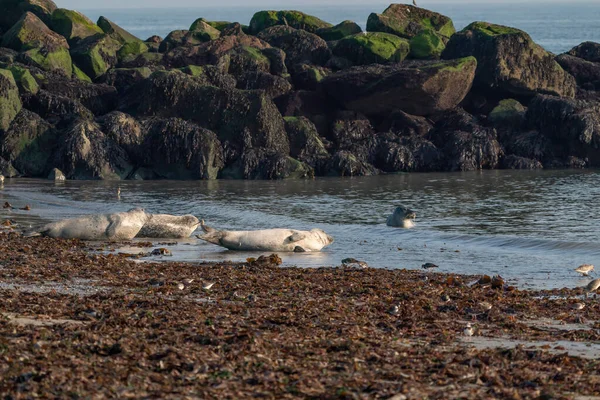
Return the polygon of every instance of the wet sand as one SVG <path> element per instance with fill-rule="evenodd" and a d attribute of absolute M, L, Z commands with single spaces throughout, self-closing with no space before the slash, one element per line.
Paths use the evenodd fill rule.
<path fill-rule="evenodd" d="M 583 290 L 522 291 L 496 279 L 494 286 L 480 276 L 462 276 L 403 270 L 330 268 L 280 268 L 276 257 L 253 263 L 206 263 L 144 262 L 116 250 L 132 244 L 92 244 L 79 241 L 21 237 L 13 233 L 0 233 L 0 392 L 12 398 L 63 397 L 256 398 L 384 399 L 452 398 L 583 398 L 600 394 L 600 303 L 596 297 L 583 298 Z M 160 245 L 156 243 L 133 243 L 140 252 L 149 252 Z M 471 338 L 462 333 L 469 322 L 476 328 Z M 582 311 L 569 309 L 574 302 L 586 303 Z M 202 289 L 205 282 L 215 282 L 210 291 Z M 398 305 L 398 313 L 389 313 L 391 306 Z"/>

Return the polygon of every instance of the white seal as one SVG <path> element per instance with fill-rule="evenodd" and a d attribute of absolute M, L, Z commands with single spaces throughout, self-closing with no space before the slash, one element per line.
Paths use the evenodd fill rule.
<path fill-rule="evenodd" d="M 334 241 L 332 237 L 328 235 L 321 229 L 314 229 L 310 231 L 303 231 L 288 229 L 274 229 L 250 231 L 236 231 L 216 230 L 205 225 L 203 220 L 201 226 L 205 234 L 196 236 L 200 239 L 226 248 L 231 250 L 246 251 L 264 251 L 287 252 L 317 252 Z"/>

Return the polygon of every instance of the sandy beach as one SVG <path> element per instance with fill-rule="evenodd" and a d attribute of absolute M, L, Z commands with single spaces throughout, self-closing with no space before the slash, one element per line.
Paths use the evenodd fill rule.
<path fill-rule="evenodd" d="M 588 398 L 600 392 L 600 324 L 598 320 L 600 305 L 593 295 L 586 299 L 582 288 L 547 291 L 522 291 L 486 277 L 447 275 L 425 271 L 335 268 L 304 269 L 278 267 L 278 256 L 245 263 L 196 264 L 165 262 L 141 262 L 143 257 L 113 251 L 123 244 L 91 245 L 80 241 L 22 237 L 14 233 L 1 233 L 0 246 L 0 392 L 11 398 L 56 397 L 131 398 L 150 397 L 173 398 L 365 398 Z M 137 243 L 142 254 L 162 246 L 158 243 Z M 468 323 L 473 326 L 474 336 L 464 335 Z M 581 301 L 586 306 L 575 312 L 572 305 Z M 210 290 L 203 290 L 205 283 L 215 283 Z"/>

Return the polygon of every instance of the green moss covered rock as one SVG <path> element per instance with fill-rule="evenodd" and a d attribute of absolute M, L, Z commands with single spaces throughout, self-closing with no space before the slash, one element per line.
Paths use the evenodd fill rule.
<path fill-rule="evenodd" d="M 99 34 L 104 34 L 103 30 L 84 15 L 76 11 L 58 8 L 53 12 L 51 20 L 51 28 L 56 32 L 68 39 L 69 43 L 74 43 L 80 40 Z"/>
<path fill-rule="evenodd" d="M 251 34 L 255 34 L 269 27 L 279 25 L 286 25 L 298 29 L 302 29 L 309 32 L 314 33 L 323 28 L 328 28 L 333 25 L 316 17 L 297 11 L 291 11 L 261 11 L 254 14 L 249 26 Z"/>
<path fill-rule="evenodd" d="M 416 59 L 439 59 L 445 47 L 444 38 L 431 29 L 425 29 L 415 36 L 410 41 L 410 57 Z"/>
<path fill-rule="evenodd" d="M 0 0 L 0 31 L 7 31 L 16 23 L 21 19 L 22 15 L 26 12 L 31 12 L 47 24 L 50 22 L 51 16 L 54 11 L 57 7 L 53 1 L 49 0 Z"/>
<path fill-rule="evenodd" d="M 98 27 L 100 27 L 104 33 L 123 44 L 128 44 L 138 42 L 142 42 L 141 40 L 105 17 L 101 16 L 97 22 Z"/>
<path fill-rule="evenodd" d="M 352 21 L 346 20 L 335 26 L 327 28 L 322 28 L 317 30 L 316 34 L 326 41 L 334 41 L 339 40 L 348 36 L 357 34 L 362 33 L 362 29 L 359 25 Z"/>
<path fill-rule="evenodd" d="M 48 71 L 53 71 L 57 70 L 62 71 L 65 75 L 70 76 L 72 72 L 72 62 L 69 53 L 69 46 L 65 38 L 49 29 L 38 17 L 28 11 L 22 17 L 3 37 L 2 42 L 2 46 L 21 52 L 20 57 L 22 61 Z"/>
<path fill-rule="evenodd" d="M 11 71 L 4 69 L 0 69 L 0 131 L 4 131 L 8 129 L 11 123 L 22 108 L 22 104 L 19 95 L 19 89 Z"/>
<path fill-rule="evenodd" d="M 209 35 L 202 31 L 197 31 L 177 30 L 169 33 L 167 37 L 161 42 L 159 48 L 159 52 L 164 53 L 168 52 L 173 49 L 184 46 L 193 46 L 212 40 Z"/>
<path fill-rule="evenodd" d="M 15 80 L 18 85 L 21 92 L 24 93 L 36 94 L 39 90 L 39 86 L 37 82 L 33 76 L 28 69 L 16 65 L 9 67 L 9 68 Z"/>
<path fill-rule="evenodd" d="M 566 97 L 574 97 L 576 90 L 575 78 L 563 70 L 561 66 L 556 62 L 553 54 L 549 53 L 534 42 L 528 34 L 518 29 L 481 22 L 474 22 L 451 37 L 441 58 L 452 59 L 470 56 L 474 56 L 478 62 L 475 84 L 484 90 L 492 90 L 510 95 L 532 96 L 538 93 L 551 94 Z"/>
<path fill-rule="evenodd" d="M 525 119 L 526 112 L 527 110 L 521 103 L 514 99 L 505 99 L 500 101 L 498 105 L 491 111 L 488 117 L 490 121 L 496 126 L 500 126 L 517 127 L 521 126 Z"/>
<path fill-rule="evenodd" d="M 310 120 L 305 117 L 285 117 L 285 127 L 290 144 L 290 155 L 295 158 L 307 164 L 316 170 L 318 175 L 330 158 L 330 156 L 321 139 L 314 124 Z"/>
<path fill-rule="evenodd" d="M 363 65 L 377 63 L 399 62 L 405 59 L 411 49 L 407 40 L 394 35 L 378 32 L 370 32 L 365 34 L 359 34 L 344 38 L 335 45 L 333 52 L 336 56 L 343 57 L 358 65 Z"/>
<path fill-rule="evenodd" d="M 384 32 L 410 39 L 426 29 L 430 29 L 447 38 L 456 32 L 452 21 L 450 18 L 435 12 L 410 5 L 404 4 L 392 4 L 381 14 L 372 13 L 369 17 L 367 23 L 367 31 L 372 32 Z"/>
<path fill-rule="evenodd" d="M 196 39 L 200 41 L 205 42 L 216 39 L 220 36 L 220 31 L 211 25 L 206 21 L 201 19 L 194 22 L 191 27 L 189 33 Z"/>
<path fill-rule="evenodd" d="M 86 74 L 78 67 L 74 64 L 73 65 L 73 78 L 80 80 L 84 82 L 92 83 L 92 81 L 90 77 Z"/>
<path fill-rule="evenodd" d="M 203 27 L 205 24 L 219 31 L 221 31 L 227 26 L 232 24 L 231 22 L 225 21 L 208 21 L 203 18 L 199 18 L 191 25 L 189 30 L 194 31 L 198 29 L 204 29 Z"/>
<path fill-rule="evenodd" d="M 134 59 L 141 54 L 147 53 L 149 49 L 148 49 L 147 45 L 140 41 L 135 41 L 124 44 L 118 52 L 117 55 L 119 62 L 126 60 L 130 60 Z"/>
<path fill-rule="evenodd" d="M 107 35 L 90 37 L 80 42 L 72 49 L 71 54 L 74 61 L 84 73 L 94 80 L 101 76 L 117 64 L 117 53 L 121 47 L 121 44 Z"/>

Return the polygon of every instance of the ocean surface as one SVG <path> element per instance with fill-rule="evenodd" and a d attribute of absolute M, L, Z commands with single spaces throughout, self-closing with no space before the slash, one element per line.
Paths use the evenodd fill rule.
<path fill-rule="evenodd" d="M 438 272 L 499 275 L 522 288 L 556 288 L 584 286 L 590 278 L 581 278 L 572 270 L 583 263 L 600 264 L 600 171 L 483 171 L 467 173 L 406 174 L 360 178 L 322 178 L 314 180 L 265 181 L 148 181 L 142 182 L 72 181 L 57 183 L 42 180 L 8 179 L 0 192 L 0 202 L 9 201 L 17 208 L 30 204 L 31 212 L 0 209 L 0 219 L 10 218 L 33 228 L 43 220 L 48 221 L 86 214 L 123 211 L 140 206 L 153 213 L 191 214 L 206 220 L 208 225 L 221 229 L 248 230 L 280 227 L 302 229 L 322 228 L 335 238 L 335 242 L 321 253 L 281 253 L 285 266 L 315 267 L 340 265 L 342 259 L 350 257 L 365 261 L 372 267 L 418 269 L 425 263 L 433 263 L 439 266 Z M 225 260 L 240 261 L 257 254 L 230 251 L 193 239 L 181 241 L 171 248 L 175 256 L 168 260 L 203 261 Z M 417 212 L 417 227 L 409 230 L 386 227 L 386 218 L 400 203 Z M 122 192 L 121 200 L 117 199 L 116 190 L 120 185 Z"/>
<path fill-rule="evenodd" d="M 557 54 L 564 52 L 584 41 L 600 41 L 600 2 L 577 2 L 572 1 L 541 3 L 523 1 L 503 3 L 483 1 L 466 3 L 450 1 L 439 2 L 418 1 L 419 5 L 451 17 L 458 31 L 473 21 L 485 21 L 519 28 L 529 33 L 536 42 L 548 50 Z M 364 28 L 370 12 L 382 12 L 391 2 L 374 1 L 359 5 L 353 4 L 344 6 L 310 5 L 299 5 L 292 3 L 287 3 L 278 7 L 252 6 L 180 8 L 164 9 L 151 8 L 137 9 L 87 9 L 83 7 L 79 10 L 95 21 L 102 15 L 110 19 L 144 40 L 153 35 L 164 37 L 173 30 L 188 29 L 194 20 L 201 17 L 211 20 L 220 20 L 233 21 L 248 24 L 255 12 L 266 9 L 298 9 L 334 24 L 350 19 L 356 22 Z"/>

